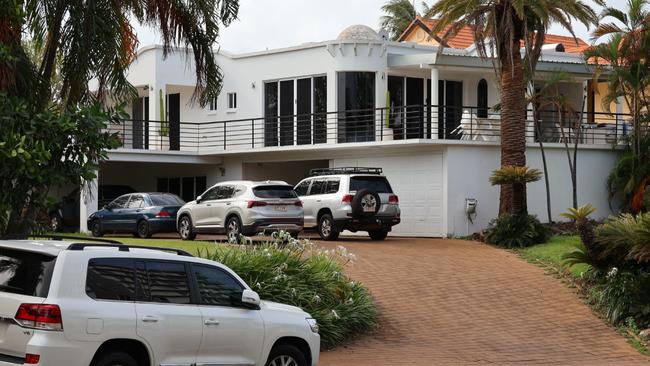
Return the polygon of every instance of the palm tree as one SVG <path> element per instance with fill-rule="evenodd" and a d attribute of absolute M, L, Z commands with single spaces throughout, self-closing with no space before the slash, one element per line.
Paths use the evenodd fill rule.
<path fill-rule="evenodd" d="M 380 8 L 386 15 L 382 16 L 380 20 L 380 27 L 388 33 L 391 40 L 397 40 L 400 36 L 417 16 L 426 16 L 430 11 L 430 7 L 424 2 L 422 2 L 422 13 L 418 13 L 413 4 L 410 0 L 390 0 Z"/>
<path fill-rule="evenodd" d="M 557 22 L 573 34 L 572 20 L 576 20 L 588 26 L 597 23 L 597 18 L 593 9 L 579 0 L 439 0 L 431 9 L 431 16 L 440 18 L 431 33 L 437 34 L 448 28 L 442 36 L 443 40 L 453 36 L 465 27 L 471 27 L 474 38 L 474 42 L 481 58 L 492 58 L 496 75 L 500 80 L 501 102 L 501 166 L 525 166 L 526 87 L 527 82 L 532 81 L 536 64 L 540 56 L 545 35 L 550 25 Z M 521 189 L 525 190 L 525 186 L 517 186 L 501 185 L 499 214 L 512 213 L 512 201 L 513 189 Z M 521 56 L 521 45 L 525 44 L 525 61 Z M 522 196 L 521 192 L 517 192 L 516 196 Z"/>
<path fill-rule="evenodd" d="M 22 62 L 0 62 L 0 90 L 19 96 L 24 87 L 18 85 L 18 80 L 27 73 L 35 86 L 28 96 L 35 112 L 43 110 L 52 102 L 52 80 L 56 67 L 60 68 L 61 87 L 60 94 L 55 97 L 62 109 L 101 98 L 109 91 L 114 96 L 124 101 L 136 92 L 126 79 L 126 71 L 136 55 L 138 43 L 131 21 L 136 21 L 156 29 L 161 36 L 166 54 L 174 50 L 174 46 L 184 46 L 193 57 L 197 82 L 195 97 L 203 104 L 219 93 L 222 81 L 222 75 L 215 59 L 214 49 L 221 24 L 227 26 L 238 16 L 239 0 L 208 0 L 194 1 L 142 0 L 106 1 L 94 0 L 2 0 L 0 28 L 0 47 L 14 51 L 10 60 L 22 60 L 24 64 L 28 58 L 19 46 L 27 40 L 33 43 L 40 57 L 38 62 L 28 62 L 32 67 L 19 67 Z M 91 92 L 88 86 L 89 80 L 96 80 L 98 84 L 97 94 Z"/>

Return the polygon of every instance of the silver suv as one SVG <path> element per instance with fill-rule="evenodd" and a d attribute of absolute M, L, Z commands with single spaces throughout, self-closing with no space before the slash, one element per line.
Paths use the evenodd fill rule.
<path fill-rule="evenodd" d="M 386 177 L 382 175 L 382 168 L 346 168 L 311 169 L 310 177 L 303 180 L 294 188 L 303 203 L 304 211 L 304 228 L 316 228 L 321 238 L 325 240 L 336 240 L 342 230 L 348 230 L 353 232 L 362 231 L 367 231 L 373 240 L 381 240 L 385 239 L 393 226 L 400 223 L 399 198 L 394 193 Z"/>
<path fill-rule="evenodd" d="M 229 242 L 238 242 L 240 235 L 253 235 L 260 233 L 284 230 L 296 237 L 303 228 L 303 210 L 302 203 L 291 186 L 281 181 L 267 181 L 263 182 L 243 181 L 231 181 L 216 184 L 201 195 L 194 201 L 189 202 L 179 209 L 177 216 L 177 228 L 182 240 L 193 240 L 197 233 L 227 234 Z"/>

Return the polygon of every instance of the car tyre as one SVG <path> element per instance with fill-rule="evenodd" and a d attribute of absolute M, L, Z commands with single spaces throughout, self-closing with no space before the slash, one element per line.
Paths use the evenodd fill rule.
<path fill-rule="evenodd" d="M 236 244 L 240 244 L 240 235 L 242 235 L 242 225 L 240 219 L 236 216 L 232 216 L 227 220 L 226 227 L 226 232 L 227 238 L 229 243 Z"/>
<path fill-rule="evenodd" d="M 353 198 L 351 203 L 352 213 L 353 216 L 359 218 L 363 218 L 375 216 L 378 212 L 381 206 L 381 201 L 379 196 L 377 193 L 367 189 L 360 189 L 357 193 Z"/>
<path fill-rule="evenodd" d="M 101 356 L 95 361 L 92 364 L 92 366 L 140 366 L 134 358 L 130 355 L 126 353 L 118 351 L 109 352 Z"/>
<path fill-rule="evenodd" d="M 137 234 L 139 238 L 144 238 L 142 239 L 151 238 L 152 234 L 149 228 L 149 224 L 146 220 L 142 220 L 138 222 L 137 229 Z"/>
<path fill-rule="evenodd" d="M 377 230 L 369 231 L 369 235 L 372 240 L 377 241 L 385 240 L 388 235 L 388 231 L 384 229 L 379 229 L 381 230 Z"/>
<path fill-rule="evenodd" d="M 50 230 L 53 232 L 61 232 L 63 228 L 63 220 L 60 214 L 56 213 L 52 213 L 50 216 Z"/>
<path fill-rule="evenodd" d="M 99 220 L 95 220 L 91 222 L 91 225 L 90 230 L 93 237 L 101 237 L 105 234 L 104 233 L 101 226 L 101 222 Z"/>
<path fill-rule="evenodd" d="M 318 221 L 318 232 L 320 236 L 323 240 L 329 241 L 333 241 L 337 240 L 339 236 L 339 232 L 332 217 L 330 213 L 326 213 L 321 216 Z"/>
<path fill-rule="evenodd" d="M 192 225 L 192 221 L 190 217 L 185 215 L 180 218 L 178 226 L 178 231 L 180 236 L 182 240 L 194 240 L 196 236 Z"/>
<path fill-rule="evenodd" d="M 308 366 L 307 359 L 305 355 L 297 348 L 295 346 L 286 344 L 282 344 L 273 348 L 271 352 L 267 361 L 266 366 Z"/>

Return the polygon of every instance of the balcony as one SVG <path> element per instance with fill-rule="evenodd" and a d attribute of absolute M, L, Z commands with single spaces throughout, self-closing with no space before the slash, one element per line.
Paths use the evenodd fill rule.
<path fill-rule="evenodd" d="M 246 151 L 295 146 L 351 144 L 407 140 L 456 140 L 460 143 L 500 143 L 500 115 L 495 111 L 473 107 L 421 106 L 359 110 L 208 122 L 169 122 L 134 120 L 125 120 L 118 124 L 110 126 L 109 130 L 118 134 L 124 149 L 192 152 L 198 154 L 216 154 L 226 151 Z M 526 122 L 526 138 L 529 143 L 577 143 L 581 145 L 614 145 L 631 132 L 630 116 L 624 114 L 589 112 L 584 114 L 553 111 L 537 111 L 538 123 L 534 123 L 533 113 L 529 110 Z"/>

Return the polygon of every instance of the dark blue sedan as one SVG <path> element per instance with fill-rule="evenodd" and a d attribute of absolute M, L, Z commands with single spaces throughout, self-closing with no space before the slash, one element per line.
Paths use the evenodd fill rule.
<path fill-rule="evenodd" d="M 88 219 L 88 226 L 93 236 L 98 237 L 102 236 L 106 233 L 131 233 L 141 238 L 148 238 L 155 233 L 170 232 L 176 232 L 176 216 L 179 208 L 186 203 L 176 195 L 167 193 L 133 193 L 120 196 L 100 210 L 92 214 Z"/>

